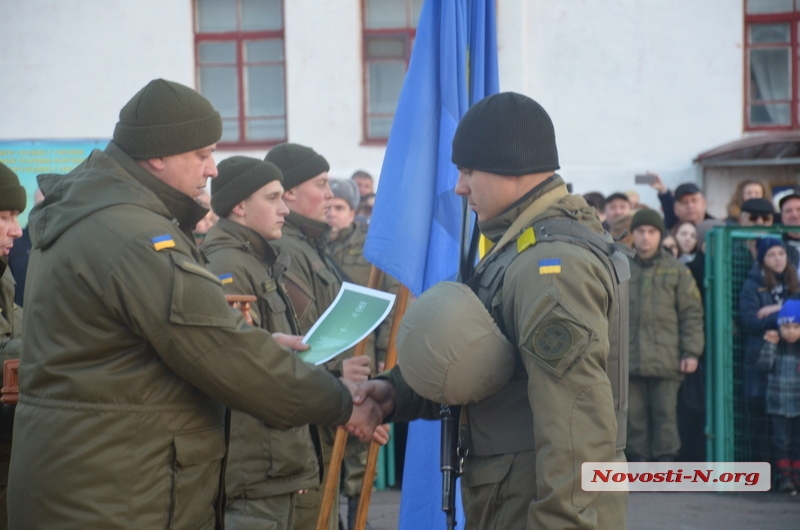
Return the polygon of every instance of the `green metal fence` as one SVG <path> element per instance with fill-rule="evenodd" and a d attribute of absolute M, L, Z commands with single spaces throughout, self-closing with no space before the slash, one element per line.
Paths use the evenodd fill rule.
<path fill-rule="evenodd" d="M 770 235 L 781 238 L 786 231 L 793 230 L 785 227 L 749 227 L 728 226 L 716 228 L 706 235 L 705 277 L 706 335 L 707 414 L 706 418 L 707 460 L 719 462 L 746 461 L 769 459 L 769 442 L 767 429 L 755 428 L 759 410 L 754 410 L 753 403 L 745 400 L 743 389 L 743 350 L 744 334 L 739 328 L 738 300 L 742 285 L 755 261 L 748 248 L 748 242 Z"/>

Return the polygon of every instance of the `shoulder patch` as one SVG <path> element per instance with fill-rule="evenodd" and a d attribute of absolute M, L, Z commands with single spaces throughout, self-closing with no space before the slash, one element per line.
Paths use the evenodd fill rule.
<path fill-rule="evenodd" d="M 531 246 L 536 244 L 536 239 L 533 227 L 528 227 L 517 239 L 517 251 L 519 254 Z"/>
<path fill-rule="evenodd" d="M 225 273 L 218 276 L 218 277 L 220 281 L 223 285 L 233 283 L 233 277 L 232 273 Z"/>
<path fill-rule="evenodd" d="M 175 247 L 175 242 L 170 234 L 165 234 L 151 238 L 151 241 L 155 250 L 158 251 Z"/>
<path fill-rule="evenodd" d="M 561 258 L 551 258 L 549 259 L 539 260 L 539 275 L 554 274 L 561 274 Z"/>

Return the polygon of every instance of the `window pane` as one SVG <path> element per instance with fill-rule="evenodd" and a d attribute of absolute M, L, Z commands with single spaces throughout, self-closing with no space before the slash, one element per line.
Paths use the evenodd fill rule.
<path fill-rule="evenodd" d="M 418 26 L 423 0 L 412 0 L 412 18 L 411 25 L 414 29 Z"/>
<path fill-rule="evenodd" d="M 746 14 L 753 14 L 778 13 L 785 12 L 793 12 L 793 0 L 747 0 Z"/>
<path fill-rule="evenodd" d="M 407 27 L 406 0 L 366 0 L 365 9 L 366 7 L 365 26 L 369 29 L 402 28 Z"/>
<path fill-rule="evenodd" d="M 247 121 L 247 140 L 251 141 L 276 140 L 283 140 L 287 137 L 285 133 L 286 127 L 286 123 L 285 119 L 280 119 L 262 120 L 252 119 Z"/>
<path fill-rule="evenodd" d="M 751 105 L 750 110 L 750 125 L 790 125 L 790 105 L 787 103 L 783 104 Z"/>
<path fill-rule="evenodd" d="M 402 86 L 405 71 L 405 63 L 400 62 L 369 63 L 369 91 L 370 97 L 368 114 L 394 114 Z"/>
<path fill-rule="evenodd" d="M 770 43 L 790 43 L 790 33 L 789 24 L 775 23 L 777 24 L 753 24 L 749 25 L 749 40 L 750 44 Z"/>
<path fill-rule="evenodd" d="M 235 0 L 197 0 L 197 29 L 198 33 L 216 32 L 237 31 L 236 8 Z"/>
<path fill-rule="evenodd" d="M 246 82 L 247 116 L 285 116 L 283 66 L 252 66 L 246 68 L 247 81 Z"/>
<path fill-rule="evenodd" d="M 281 0 L 241 0 L 242 4 L 242 31 L 259 31 L 280 30 L 282 26 Z"/>
<path fill-rule="evenodd" d="M 220 142 L 238 142 L 239 138 L 238 119 L 236 120 L 223 120 L 223 129 L 222 136 Z"/>
<path fill-rule="evenodd" d="M 791 99 L 789 49 L 750 49 L 750 101 L 770 101 Z"/>
<path fill-rule="evenodd" d="M 370 117 L 369 122 L 369 138 L 388 138 L 393 120 L 393 117 Z"/>
<path fill-rule="evenodd" d="M 245 41 L 245 62 L 253 63 L 254 62 L 279 62 L 283 60 L 283 44 L 282 40 L 276 39 L 271 40 Z"/>
<path fill-rule="evenodd" d="M 373 36 L 368 38 L 367 43 L 367 59 L 373 59 L 388 58 L 401 59 L 405 60 L 407 56 L 406 51 L 406 41 L 404 36 Z"/>
<path fill-rule="evenodd" d="M 220 113 L 223 118 L 237 118 L 239 114 L 238 109 L 238 85 L 235 67 L 199 67 L 200 91 L 212 104 Z"/>
<path fill-rule="evenodd" d="M 235 42 L 225 42 L 217 43 L 205 42 L 198 45 L 198 62 L 202 64 L 208 64 L 212 63 L 219 64 L 236 64 L 236 59 Z"/>

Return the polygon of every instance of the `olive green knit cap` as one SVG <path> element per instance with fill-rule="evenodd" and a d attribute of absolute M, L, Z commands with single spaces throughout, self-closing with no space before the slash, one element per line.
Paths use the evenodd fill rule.
<path fill-rule="evenodd" d="M 267 153 L 265 160 L 273 163 L 283 172 L 285 189 L 289 190 L 321 174 L 330 170 L 330 166 L 324 157 L 315 152 L 312 148 L 292 143 L 284 143 L 274 147 Z"/>
<path fill-rule="evenodd" d="M 647 208 L 643 208 L 635 213 L 631 222 L 630 229 L 631 232 L 640 226 L 648 225 L 656 228 L 663 234 L 665 231 L 665 225 L 663 220 L 659 213 L 654 210 Z"/>
<path fill-rule="evenodd" d="M 22 187 L 16 174 L 7 166 L 0 162 L 0 211 L 15 211 L 22 212 L 26 209 L 27 202 L 26 189 Z"/>
<path fill-rule="evenodd" d="M 460 167 L 508 176 L 516 176 L 553 171 L 559 168 L 554 126 L 548 114 L 541 105 L 529 97 L 514 92 L 506 92 L 487 97 L 473 105 L 466 113 L 457 127 L 452 144 L 452 162 Z"/>
<path fill-rule="evenodd" d="M 221 217 L 227 217 L 235 206 L 245 200 L 262 187 L 275 180 L 283 181 L 283 176 L 280 170 L 275 164 L 250 157 L 240 156 L 234 156 L 224 160 L 217 166 L 218 176 L 211 181 L 211 205 L 214 212 Z"/>
<path fill-rule="evenodd" d="M 191 88 L 171 81 L 156 79 L 147 84 L 121 109 L 112 140 L 134 159 L 143 159 L 164 157 L 198 150 L 218 142 L 222 135 L 222 123 L 220 115 L 206 98 Z"/>

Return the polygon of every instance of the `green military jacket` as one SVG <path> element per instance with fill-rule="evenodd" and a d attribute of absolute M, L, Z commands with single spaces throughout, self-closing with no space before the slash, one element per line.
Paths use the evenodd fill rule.
<path fill-rule="evenodd" d="M 229 453 L 226 469 L 226 489 L 228 502 L 243 498 L 259 498 L 284 494 L 319 485 L 318 466 L 308 424 L 284 430 L 275 429 L 259 419 L 235 410 L 232 414 Z M 226 294 L 255 295 L 258 299 L 251 307 L 250 313 L 256 326 L 271 332 L 294 334 L 299 332 L 288 298 L 282 284 L 282 277 L 288 263 L 284 256 L 279 256 L 269 243 L 251 229 L 223 218 L 207 234 L 201 249 L 208 261 L 208 268 L 221 279 Z"/>
<path fill-rule="evenodd" d="M 349 227 L 341 230 L 336 240 L 330 240 L 327 246 L 329 255 L 339 268 L 345 280 L 363 286 L 368 286 L 372 264 L 366 260 L 363 253 L 367 235 L 368 225 L 356 222 Z M 393 309 L 385 320 L 380 325 L 374 334 L 370 335 L 366 353 L 374 362 L 384 362 L 389 343 L 389 339 L 394 313 Z M 390 276 L 384 274 L 377 289 L 396 294 L 399 287 L 399 282 Z M 375 368 L 373 364 L 373 373 Z"/>
<path fill-rule="evenodd" d="M 0 365 L 4 360 L 18 358 L 21 346 L 22 320 L 22 308 L 14 304 L 15 282 L 5 259 L 0 259 L 0 287 L 2 291 L 0 295 L 0 351 L 2 355 L 0 359 Z"/>
<path fill-rule="evenodd" d="M 241 314 L 227 305 L 220 280 L 206 269 L 190 230 L 206 211 L 189 198 L 151 175 L 112 142 L 104 151 L 96 151 L 68 176 L 40 176 L 39 183 L 47 198 L 31 213 L 29 226 L 33 242 L 26 291 L 27 310 L 20 366 L 21 392 L 15 418 L 8 498 L 10 527 L 103 529 L 126 528 L 214 528 L 221 515 L 218 492 L 225 445 L 225 404 L 281 429 L 311 423 L 345 423 L 353 406 L 348 390 L 327 372 L 309 366 L 277 344 L 266 331 L 247 325 Z"/>
<path fill-rule="evenodd" d="M 512 235 L 509 243 L 495 252 L 514 252 L 518 254 L 506 270 L 478 265 L 473 281 L 478 287 L 491 284 L 495 274 L 504 274 L 503 286 L 491 304 L 491 313 L 517 351 L 517 371 L 507 386 L 483 401 L 467 406 L 471 455 L 465 461 L 462 483 L 468 493 L 465 498 L 485 500 L 485 506 L 464 505 L 469 518 L 469 513 L 493 514 L 503 502 L 527 503 L 527 521 L 505 521 L 504 528 L 561 528 L 604 529 L 625 527 L 626 497 L 625 493 L 588 492 L 581 488 L 581 463 L 593 461 L 606 462 L 617 461 L 617 425 L 610 380 L 606 371 L 609 348 L 609 317 L 612 313 L 614 282 L 604 264 L 589 250 L 563 241 L 541 242 Z M 603 229 L 592 208 L 579 196 L 569 195 L 561 177 L 548 179 L 498 217 L 480 224 L 481 233 L 497 244 L 518 217 L 525 215 L 532 218 L 527 227 L 550 218 L 571 218 L 601 234 Z M 420 416 L 434 417 L 439 408 L 416 395 L 402 379 L 402 365 L 387 376 L 396 387 L 397 405 L 393 420 L 405 420 Z M 523 459 L 514 455 L 535 451 L 535 467 L 514 470 L 517 475 L 535 477 L 535 490 L 513 493 L 506 501 L 486 499 L 480 492 L 494 484 L 496 488 Z"/>
<path fill-rule="evenodd" d="M 679 371 L 680 360 L 690 357 L 696 358 L 702 355 L 705 342 L 703 322 L 704 314 L 700 293 L 695 280 L 688 268 L 662 249 L 653 257 L 645 261 L 638 256 L 630 259 L 631 276 L 629 305 L 630 311 L 630 375 L 682 380 L 684 375 Z"/>

